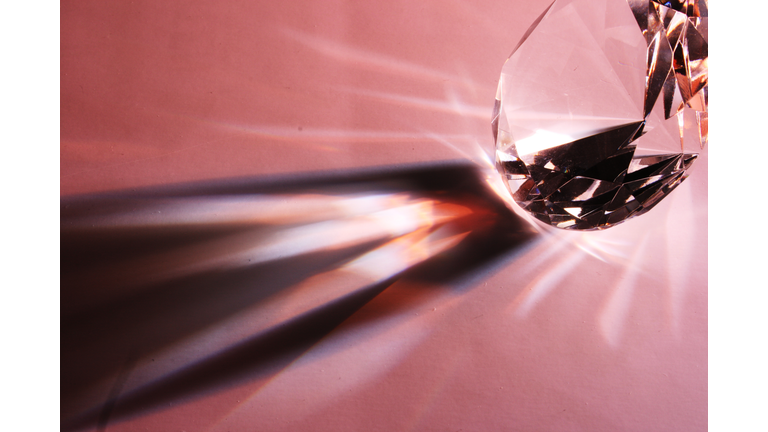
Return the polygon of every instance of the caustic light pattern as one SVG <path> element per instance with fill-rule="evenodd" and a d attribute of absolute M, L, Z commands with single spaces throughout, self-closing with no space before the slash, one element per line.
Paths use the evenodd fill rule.
<path fill-rule="evenodd" d="M 647 0 L 555 0 L 530 28 L 504 65 L 497 93 L 493 121 L 497 167 L 515 201 L 539 220 L 560 228 L 584 230 L 603 229 L 647 212 L 685 179 L 690 168 L 707 141 L 708 70 L 708 0 L 651 1 Z"/>

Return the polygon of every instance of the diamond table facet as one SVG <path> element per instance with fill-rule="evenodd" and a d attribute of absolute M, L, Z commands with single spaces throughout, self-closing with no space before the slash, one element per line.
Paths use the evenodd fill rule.
<path fill-rule="evenodd" d="M 496 165 L 515 201 L 538 219 L 559 228 L 589 230 L 606 228 L 647 212 L 685 179 L 692 164 L 707 141 L 708 70 L 708 0 L 657 1 L 653 0 L 555 0 L 530 28 L 504 65 L 498 88 L 492 125 L 496 144 Z"/>

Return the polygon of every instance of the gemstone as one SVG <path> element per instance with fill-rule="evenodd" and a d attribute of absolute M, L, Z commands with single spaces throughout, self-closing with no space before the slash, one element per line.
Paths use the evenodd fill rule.
<path fill-rule="evenodd" d="M 707 140 L 708 70 L 708 0 L 555 0 L 527 31 L 504 65 L 498 87 L 492 124 L 496 148 L 496 167 L 517 204 L 543 222 L 564 229 L 590 230 L 607 228 L 648 211 L 682 182 Z"/>

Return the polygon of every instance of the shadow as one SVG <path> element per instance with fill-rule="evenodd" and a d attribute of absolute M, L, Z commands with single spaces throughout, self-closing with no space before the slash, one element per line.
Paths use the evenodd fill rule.
<path fill-rule="evenodd" d="M 457 289 L 528 243 L 536 236 L 526 222 L 511 212 L 488 187 L 477 167 L 460 164 L 441 164 L 268 178 L 221 180 L 61 199 L 61 430 L 104 429 L 109 421 L 125 419 L 248 381 L 269 379 L 397 280 L 407 279 L 432 282 Z"/>

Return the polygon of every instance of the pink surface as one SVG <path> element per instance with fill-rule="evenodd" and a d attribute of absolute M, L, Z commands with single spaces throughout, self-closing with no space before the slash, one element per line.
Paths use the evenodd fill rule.
<path fill-rule="evenodd" d="M 578 233 L 541 229 L 533 241 L 489 265 L 476 277 L 434 286 L 411 279 L 397 281 L 302 355 L 271 374 L 188 399 L 173 400 L 140 415 L 111 420 L 106 430 L 211 431 L 243 430 L 384 431 L 573 431 L 692 431 L 707 429 L 707 154 L 703 154 L 689 179 L 649 214 L 604 232 Z M 210 179 L 341 170 L 464 159 L 495 176 L 489 161 L 493 146 L 490 119 L 500 69 L 516 42 L 549 2 L 497 1 L 348 2 L 311 0 L 276 2 L 130 2 L 66 1 L 61 4 L 61 196 Z M 235 318 L 165 353 L 158 371 L 177 369 L 207 353 L 209 343 L 233 343 L 248 332 L 249 320 Z M 127 375 L 125 389 L 142 385 L 154 372 Z M 312 279 L 305 284 L 328 287 L 328 281 Z"/>

